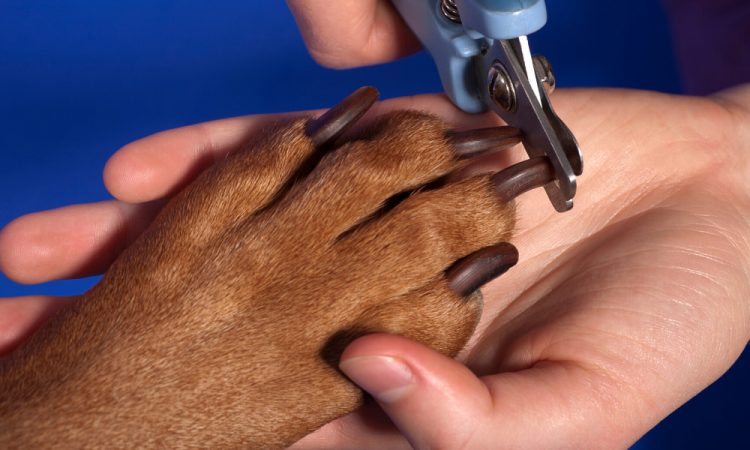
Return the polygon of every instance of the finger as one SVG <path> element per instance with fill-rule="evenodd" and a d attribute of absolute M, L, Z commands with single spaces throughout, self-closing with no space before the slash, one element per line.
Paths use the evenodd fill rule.
<path fill-rule="evenodd" d="M 273 122 L 295 115 L 320 113 L 311 112 L 280 115 L 260 115 L 221 120 L 176 129 L 158 133 L 127 145 L 114 154 L 107 163 L 104 172 L 105 185 L 113 196 L 128 203 L 141 203 L 169 196 L 188 183 L 204 169 L 218 159 L 240 148 L 254 135 Z M 441 94 L 394 99 L 377 104 L 373 108 L 373 116 L 400 109 L 416 109 L 429 111 L 459 128 L 464 127 L 472 128 L 498 125 L 497 116 L 491 113 L 483 115 L 468 115 L 463 113 Z"/>
<path fill-rule="evenodd" d="M 48 318 L 57 311 L 71 303 L 75 297 L 28 296 L 24 297 L 0 299 L 0 356 L 7 354 L 16 347 Z"/>
<path fill-rule="evenodd" d="M 467 444 L 493 410 L 492 398 L 486 386 L 464 366 L 453 360 L 416 343 L 397 336 L 377 334 L 363 337 L 351 344 L 343 353 L 339 367 L 349 378 L 372 395 L 394 423 L 416 449 L 448 448 L 497 448 L 497 446 L 485 447 L 475 447 Z"/>
<path fill-rule="evenodd" d="M 351 380 L 370 393 L 416 449 L 449 448 L 570 448 L 625 448 L 639 435 L 633 429 L 647 430 L 647 402 L 633 403 L 632 387 L 620 386 L 593 368 L 586 368 L 573 362 L 538 362 L 528 369 L 479 378 L 463 365 L 432 350 L 401 337 L 389 335 L 369 335 L 355 341 L 343 353 L 339 367 Z M 617 408 L 612 408 L 613 398 L 618 398 Z"/>
<path fill-rule="evenodd" d="M 392 423 L 380 407 L 374 401 L 366 404 L 353 413 L 349 414 L 329 423 L 297 442 L 288 449 L 293 450 L 346 449 L 371 450 L 379 450 L 384 449 L 397 450 L 401 449 L 408 450 L 412 448 L 404 437 Z"/>
<path fill-rule="evenodd" d="M 87 276 L 103 272 L 122 250 L 146 228 L 158 211 L 160 204 L 129 205 L 118 201 L 106 201 L 97 203 L 76 205 L 27 215 L 17 219 L 6 226 L 0 233 L 0 271 L 16 282 L 27 284 L 39 283 L 52 280 Z"/>
<path fill-rule="evenodd" d="M 116 152 L 107 162 L 103 175 L 105 185 L 111 194 L 118 199 L 130 203 L 141 203 L 168 196 L 178 191 L 211 164 L 241 147 L 253 135 L 263 128 L 280 119 L 292 115 L 257 115 L 252 116 L 222 120 L 184 127 L 155 134 L 127 145 Z"/>
<path fill-rule="evenodd" d="M 408 28 L 390 2 L 385 0 L 348 0 L 333 2 L 322 0 L 288 0 L 287 2 L 296 20 L 311 56 L 319 63 L 327 67 L 342 68 L 375 64 L 389 61 L 416 51 L 420 47 L 416 38 Z"/>

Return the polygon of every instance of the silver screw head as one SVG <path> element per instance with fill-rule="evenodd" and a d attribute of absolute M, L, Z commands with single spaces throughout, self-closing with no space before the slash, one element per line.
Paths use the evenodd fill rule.
<path fill-rule="evenodd" d="M 489 94 L 491 99 L 500 107 L 509 112 L 514 112 L 516 108 L 517 104 L 515 89 L 506 69 L 500 61 L 495 61 L 489 71 Z"/>
<path fill-rule="evenodd" d="M 542 83 L 547 93 L 551 94 L 554 90 L 556 86 L 556 79 L 551 65 L 546 57 L 542 55 L 535 55 L 533 58 L 534 66 L 537 76 Z"/>

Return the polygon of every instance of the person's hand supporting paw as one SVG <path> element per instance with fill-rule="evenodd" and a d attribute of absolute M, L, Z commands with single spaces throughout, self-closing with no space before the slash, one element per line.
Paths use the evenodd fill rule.
<path fill-rule="evenodd" d="M 576 210 L 560 218 L 551 217 L 543 198 L 521 203 L 524 231 L 514 241 L 522 251 L 520 266 L 484 292 L 489 306 L 484 313 L 485 333 L 479 333 L 464 360 L 474 373 L 433 352 L 395 337 L 371 336 L 354 343 L 345 354 L 340 368 L 377 398 L 380 391 L 390 394 L 379 403 L 413 446 L 418 448 L 451 447 L 482 448 L 615 447 L 628 445 L 726 370 L 748 342 L 748 300 L 748 190 L 744 181 L 750 173 L 748 159 L 750 86 L 725 91 L 716 100 L 667 97 L 656 94 L 624 92 L 575 93 L 577 107 L 570 108 L 570 93 L 556 93 L 554 103 L 583 145 L 587 169 L 580 181 Z M 336 11 L 311 0 L 289 0 L 311 54 L 322 64 L 335 67 L 369 64 L 399 57 L 418 47 L 387 1 L 347 2 L 346 13 L 357 21 L 335 21 Z M 300 444 L 362 446 L 365 441 L 378 448 L 378 437 L 367 441 L 367 430 L 376 430 L 375 419 L 357 416 L 333 425 Z M 407 387 L 399 388 L 378 383 L 377 355 L 398 363 Z M 676 4 L 670 11 L 674 17 L 692 9 L 698 18 L 708 2 L 695 1 L 688 9 Z M 711 77 L 741 80 L 747 66 L 711 73 Z M 584 227 L 580 242 L 572 243 L 570 231 Z M 726 80 L 704 80 L 702 87 L 726 85 Z M 689 42 L 677 43 L 683 53 L 691 54 Z M 676 34 L 685 29 L 694 32 L 675 18 Z M 742 51 L 737 41 L 727 51 Z M 360 360 L 369 364 L 365 370 L 357 365 Z M 393 401 L 393 388 L 401 394 Z M 344 34 L 352 39 L 333 39 Z"/>

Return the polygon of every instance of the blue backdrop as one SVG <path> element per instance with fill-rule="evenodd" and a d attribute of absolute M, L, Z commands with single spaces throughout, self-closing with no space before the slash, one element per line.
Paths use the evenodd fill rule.
<path fill-rule="evenodd" d="M 345 71 L 333 71 L 317 67 L 307 54 L 292 19 L 283 2 L 259 0 L 129 0 L 125 2 L 82 0 L 1 0 L 0 5 L 0 226 L 28 212 L 75 203 L 107 199 L 100 176 L 105 160 L 120 146 L 156 131 L 213 119 L 252 113 L 295 110 L 327 106 L 363 84 L 377 85 L 386 98 L 441 90 L 429 58 L 422 54 L 384 66 Z M 665 15 L 655 0 L 631 0 L 627 2 L 602 2 L 598 0 L 548 0 L 549 25 L 531 38 L 533 51 L 546 54 L 554 65 L 560 86 L 620 86 L 680 92 Z M 637 448 L 717 448 L 747 446 L 745 406 L 750 404 L 750 386 L 743 382 L 750 374 L 750 355 L 745 355 L 726 376 L 675 413 L 639 442 Z M 0 297 L 35 293 L 72 294 L 89 287 L 95 279 L 68 281 L 33 287 L 16 285 L 0 275 Z"/>

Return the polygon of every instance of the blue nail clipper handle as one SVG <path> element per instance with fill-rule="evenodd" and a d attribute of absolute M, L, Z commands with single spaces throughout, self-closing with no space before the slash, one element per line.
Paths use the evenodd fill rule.
<path fill-rule="evenodd" d="M 554 77 L 546 59 L 532 57 L 526 36 L 541 29 L 548 21 L 545 0 L 392 0 L 394 5 L 435 61 L 445 92 L 458 107 L 468 113 L 478 113 L 489 109 L 497 113 L 507 124 L 521 130 L 524 136 L 523 144 L 530 158 L 546 157 L 554 170 L 556 179 L 544 187 L 556 211 L 565 211 L 572 208 L 576 189 L 576 176 L 581 174 L 583 165 L 579 147 L 572 133 L 554 112 L 547 94 L 554 88 Z"/>
<path fill-rule="evenodd" d="M 479 86 L 472 65 L 472 58 L 481 54 L 483 50 L 490 46 L 493 39 L 513 39 L 536 32 L 546 24 L 547 18 L 546 6 L 544 0 L 455 0 L 455 2 L 442 2 L 438 0 L 392 0 L 401 15 L 432 56 L 437 67 L 445 92 L 459 108 L 469 113 L 477 113 L 488 109 L 480 92 L 485 86 Z M 460 24 L 447 19 L 446 4 L 460 8 Z"/>

